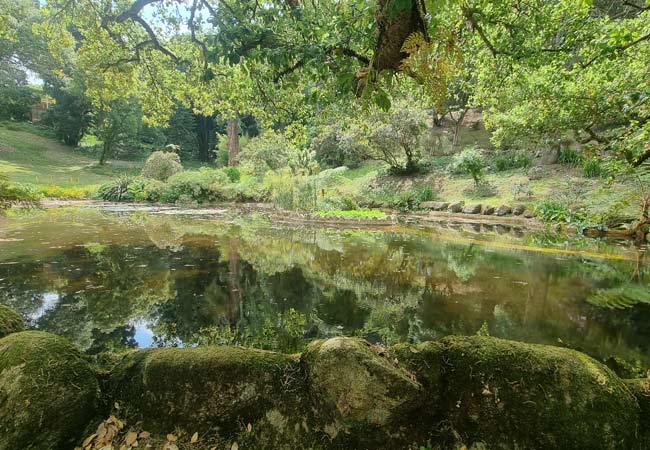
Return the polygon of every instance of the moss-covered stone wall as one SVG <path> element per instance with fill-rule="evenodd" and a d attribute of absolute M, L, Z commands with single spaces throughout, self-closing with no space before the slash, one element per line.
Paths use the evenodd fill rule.
<path fill-rule="evenodd" d="M 375 346 L 356 338 L 339 338 L 313 342 L 303 355 L 289 355 L 232 347 L 204 347 L 188 349 L 155 349 L 134 351 L 105 361 L 116 361 L 110 370 L 97 374 L 83 355 L 62 337 L 32 331 L 15 333 L 0 340 L 0 449 L 70 450 L 72 441 L 85 450 L 106 447 L 133 449 L 137 439 L 153 448 L 330 449 L 486 448 L 491 449 L 648 449 L 650 382 L 646 380 L 622 380 L 607 367 L 581 353 L 563 348 L 526 344 L 487 337 L 451 337 L 418 345 Z"/>

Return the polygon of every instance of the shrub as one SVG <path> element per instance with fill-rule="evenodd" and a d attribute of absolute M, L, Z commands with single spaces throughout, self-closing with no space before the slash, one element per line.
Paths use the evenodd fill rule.
<path fill-rule="evenodd" d="M 289 156 L 292 146 L 282 134 L 271 130 L 249 140 L 246 144 L 242 146 L 239 156 L 239 160 L 244 166 L 249 167 L 258 175 L 262 175 L 269 170 L 278 170 L 288 165 Z"/>
<path fill-rule="evenodd" d="M 370 157 L 374 159 L 386 162 L 390 167 L 391 172 L 397 174 L 410 174 L 418 172 L 420 168 L 419 164 L 421 157 L 420 141 L 427 128 L 426 123 L 427 118 L 424 110 L 412 107 L 405 102 L 394 106 L 388 113 L 378 112 L 371 120 L 370 126 L 371 132 L 369 138 L 371 152 Z"/>
<path fill-rule="evenodd" d="M 514 152 L 510 153 L 504 153 L 497 155 L 494 159 L 495 167 L 497 171 L 503 171 L 516 169 L 523 168 L 528 168 L 532 163 L 532 159 L 529 153 L 522 152 Z"/>
<path fill-rule="evenodd" d="M 39 186 L 40 194 L 44 197 L 64 199 L 83 199 L 90 198 L 95 193 L 96 189 L 91 186 L 67 187 L 62 187 L 57 185 Z"/>
<path fill-rule="evenodd" d="M 263 185 L 271 194 L 271 199 L 275 206 L 285 209 L 294 209 L 294 183 L 296 182 L 296 178 L 287 169 L 277 172 L 273 171 L 269 171 L 263 179 Z"/>
<path fill-rule="evenodd" d="M 202 168 L 197 171 L 184 171 L 176 174 L 170 177 L 167 182 L 167 188 L 162 200 L 171 203 L 176 202 L 182 197 L 188 197 L 199 203 L 205 202 L 227 200 L 224 195 L 224 186 L 230 185 L 230 179 L 223 170 L 217 169 Z"/>
<path fill-rule="evenodd" d="M 0 175 L 0 211 L 7 209 L 14 205 L 29 206 L 33 206 L 37 205 L 40 196 L 38 192 L 31 186 L 14 183 L 10 183 L 6 178 Z"/>
<path fill-rule="evenodd" d="M 583 222 L 585 218 L 583 210 L 572 211 L 566 203 L 554 200 L 546 200 L 537 204 L 535 208 L 536 216 L 547 222 L 555 222 L 576 223 Z"/>
<path fill-rule="evenodd" d="M 241 176 L 240 172 L 238 168 L 233 166 L 227 166 L 222 169 L 226 175 L 227 175 L 231 182 L 235 183 L 239 181 Z"/>
<path fill-rule="evenodd" d="M 561 164 L 570 165 L 568 166 L 575 167 L 580 166 L 583 162 L 583 158 L 582 154 L 575 149 L 569 148 L 564 148 L 560 150 L 558 161 Z"/>
<path fill-rule="evenodd" d="M 364 137 L 362 131 L 357 128 L 345 129 L 338 123 L 324 127 L 320 130 L 319 134 L 312 138 L 310 145 L 310 149 L 314 151 L 315 157 L 319 164 L 325 167 L 336 167 L 345 166 L 351 168 L 357 168 L 361 163 L 369 154 L 369 148 L 364 142 Z"/>
<path fill-rule="evenodd" d="M 133 193 L 129 188 L 130 184 L 134 181 L 134 177 L 121 176 L 100 186 L 97 193 L 100 198 L 106 201 L 127 201 L 134 200 Z"/>
<path fill-rule="evenodd" d="M 452 172 L 459 174 L 469 174 L 473 179 L 477 187 L 480 181 L 483 177 L 485 164 L 481 151 L 476 148 L 467 148 L 460 153 L 454 156 L 454 157 L 451 167 Z"/>
<path fill-rule="evenodd" d="M 602 177 L 607 173 L 601 162 L 597 157 L 593 157 L 588 159 L 584 160 L 582 167 L 584 175 L 589 178 L 595 178 Z"/>
<path fill-rule="evenodd" d="M 155 151 L 147 158 L 142 171 L 142 177 L 149 178 L 161 181 L 165 181 L 170 177 L 182 171 L 182 167 L 179 155 L 173 152 Z"/>
<path fill-rule="evenodd" d="M 132 198 L 137 201 L 159 202 L 164 197 L 166 189 L 166 184 L 163 182 L 158 180 L 145 178 L 141 178 L 137 179 L 134 179 L 128 186 L 129 193 Z"/>

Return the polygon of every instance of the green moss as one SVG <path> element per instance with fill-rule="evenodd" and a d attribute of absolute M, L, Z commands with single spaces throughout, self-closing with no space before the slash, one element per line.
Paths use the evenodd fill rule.
<path fill-rule="evenodd" d="M 538 449 L 613 449 L 644 448 L 638 437 L 640 405 L 644 419 L 650 416 L 650 384 L 627 385 L 604 365 L 581 353 L 555 347 L 519 343 L 488 337 L 450 337 L 417 345 L 404 344 L 389 348 L 374 346 L 355 338 L 338 338 L 313 342 L 301 357 L 233 347 L 211 347 L 134 351 L 124 357 L 110 375 L 107 402 L 118 403 L 120 416 L 160 436 L 177 431 L 185 440 L 195 432 L 226 448 L 235 440 L 240 448 L 271 449 L 321 448 L 336 449 L 385 449 L 408 448 L 415 442 L 432 442 L 435 448 Z M 650 429 L 650 423 L 641 422 L 642 429 Z"/>
<path fill-rule="evenodd" d="M 19 313 L 12 309 L 4 305 L 0 305 L 0 338 L 8 335 L 12 333 L 19 332 L 24 330 L 24 321 L 22 317 Z"/>
<path fill-rule="evenodd" d="M 27 331 L 12 334 L 0 340 L 0 450 L 32 449 L 37 450 L 55 450 L 71 448 L 74 440 L 94 414 L 99 392 L 98 384 L 94 373 L 80 352 L 66 339 L 45 332 Z"/>
<path fill-rule="evenodd" d="M 324 431 L 333 439 L 341 432 L 347 433 L 354 428 L 368 428 L 388 426 L 402 418 L 417 407 L 421 398 L 421 386 L 410 373 L 391 361 L 387 350 L 379 347 L 373 347 L 363 340 L 350 338 L 336 338 L 325 341 L 314 341 L 302 358 L 307 367 L 312 396 L 317 399 L 322 419 L 330 422 L 324 427 Z"/>
<path fill-rule="evenodd" d="M 231 347 L 202 347 L 189 349 L 161 349 L 138 351 L 129 355 L 114 369 L 109 386 L 110 403 L 117 402 L 128 418 L 142 421 L 148 431 L 166 433 L 178 428 L 192 433 L 196 431 L 203 433 L 218 431 L 227 435 L 237 432 L 241 424 L 255 423 L 264 418 L 274 407 L 287 416 L 284 405 L 297 405 L 296 393 L 302 391 L 298 361 L 289 355 L 256 350 Z"/>
<path fill-rule="evenodd" d="M 452 427 L 468 445 L 482 440 L 489 448 L 598 449 L 631 449 L 639 417 L 639 410 L 636 400 L 622 381 L 611 370 L 582 353 L 562 348 L 521 343 L 486 337 L 448 337 L 441 340 L 444 350 L 442 406 Z"/>
<path fill-rule="evenodd" d="M 640 411 L 640 421 L 638 429 L 639 433 L 639 444 L 636 448 L 640 448 L 645 449 L 650 448 L 650 379 L 646 378 L 641 379 L 636 379 L 624 380 L 627 386 L 635 397 L 638 403 Z"/>

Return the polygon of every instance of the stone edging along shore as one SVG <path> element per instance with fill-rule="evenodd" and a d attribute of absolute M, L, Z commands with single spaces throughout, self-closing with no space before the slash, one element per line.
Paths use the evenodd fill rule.
<path fill-rule="evenodd" d="M 84 450 L 149 448 L 160 449 L 406 449 L 422 447 L 448 449 L 647 449 L 650 445 L 650 380 L 622 380 L 605 366 L 580 352 L 558 347 L 520 343 L 488 337 L 450 337 L 417 345 L 376 346 L 355 338 L 336 338 L 311 342 L 304 354 L 292 355 L 234 347 L 215 346 L 139 350 L 103 358 L 112 362 L 107 369 L 97 370 L 75 346 L 64 338 L 38 331 L 19 331 L 0 338 L 0 449 L 57 450 L 79 448 Z"/>
<path fill-rule="evenodd" d="M 43 208 L 53 208 L 73 206 L 98 207 L 105 206 L 143 208 L 148 208 L 155 212 L 164 212 L 168 214 L 178 211 L 183 214 L 202 215 L 222 215 L 231 210 L 242 210 L 261 211 L 269 214 L 270 219 L 278 223 L 301 223 L 342 227 L 349 225 L 368 227 L 382 227 L 391 226 L 401 221 L 429 223 L 447 223 L 497 225 L 517 227 L 525 231 L 538 231 L 546 229 L 548 225 L 535 218 L 533 213 L 522 205 L 493 207 L 480 204 L 466 206 L 464 202 L 425 202 L 420 205 L 422 211 L 405 213 L 382 208 L 388 215 L 388 219 L 360 219 L 354 218 L 316 217 L 308 213 L 276 209 L 271 203 L 220 203 L 207 207 L 186 209 L 173 205 L 137 203 L 128 204 L 86 200 L 59 200 L 45 199 L 42 203 Z M 588 229 L 581 232 L 590 237 L 609 237 L 627 239 L 633 238 L 631 230 L 604 230 Z M 555 227 L 556 231 L 575 235 L 579 231 L 573 226 Z M 650 243 L 650 232 L 645 240 Z"/>

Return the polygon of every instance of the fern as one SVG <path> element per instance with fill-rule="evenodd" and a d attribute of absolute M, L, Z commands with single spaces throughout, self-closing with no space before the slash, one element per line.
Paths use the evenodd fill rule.
<path fill-rule="evenodd" d="M 406 38 L 402 46 L 402 52 L 409 55 L 401 61 L 400 70 L 412 77 L 421 85 L 426 94 L 430 96 L 438 106 L 442 106 L 448 95 L 448 82 L 454 72 L 454 66 L 460 60 L 460 55 L 453 32 L 441 28 L 435 40 L 427 40 L 422 32 L 414 32 Z"/>
<path fill-rule="evenodd" d="M 630 308 L 639 304 L 650 304 L 650 289 L 646 286 L 630 283 L 613 288 L 605 289 L 599 289 L 588 297 L 587 301 L 591 304 L 600 307 L 611 309 L 625 309 Z"/>

